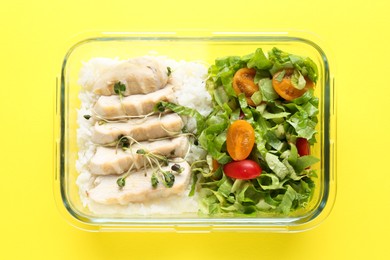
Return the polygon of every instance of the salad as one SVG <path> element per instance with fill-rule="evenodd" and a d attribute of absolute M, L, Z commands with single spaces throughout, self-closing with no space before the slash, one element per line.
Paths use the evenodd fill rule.
<path fill-rule="evenodd" d="M 200 197 L 200 210 L 202 214 L 211 215 L 227 214 L 242 215 L 279 214 L 285 215 L 307 206 L 313 196 L 315 185 L 316 171 L 312 166 L 320 161 L 310 154 L 310 148 L 316 141 L 316 130 L 319 100 L 314 94 L 314 89 L 318 79 L 318 70 L 316 64 L 309 58 L 287 53 L 277 48 L 270 50 L 267 56 L 260 47 L 253 53 L 243 56 L 229 56 L 216 59 L 208 71 L 207 89 L 212 97 L 212 112 L 207 116 L 203 116 L 196 110 L 167 101 L 159 102 L 155 109 L 159 111 L 171 110 L 177 114 L 195 118 L 197 124 L 193 144 L 207 151 L 205 157 L 196 161 L 191 165 L 193 182 L 190 196 L 198 190 Z"/>

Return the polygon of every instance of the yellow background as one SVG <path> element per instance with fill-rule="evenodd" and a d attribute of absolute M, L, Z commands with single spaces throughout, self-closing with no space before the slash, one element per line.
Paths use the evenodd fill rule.
<path fill-rule="evenodd" d="M 389 18 L 390 2 L 386 0 L 356 1 L 284 1 L 213 1 L 209 0 L 187 1 L 99 1 L 34 1 L 12 0 L 0 2 L 0 209 L 0 259 L 241 259 L 389 259 L 390 209 L 390 124 L 389 43 L 390 39 Z M 336 82 L 338 111 L 337 199 L 331 215 L 319 226 L 306 232 L 290 234 L 266 233 L 220 233 L 198 234 L 154 233 L 91 233 L 79 230 L 69 225 L 58 212 L 53 197 L 53 101 L 56 79 L 60 72 L 61 60 L 75 35 L 89 31 L 157 31 L 179 29 L 195 29 L 244 31 L 279 30 L 302 30 L 314 32 L 331 48 L 334 63 L 330 65 L 336 72 Z"/>

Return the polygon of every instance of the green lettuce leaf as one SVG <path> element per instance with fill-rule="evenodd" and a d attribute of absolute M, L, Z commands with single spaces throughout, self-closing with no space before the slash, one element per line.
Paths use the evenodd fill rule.
<path fill-rule="evenodd" d="M 256 104 L 254 105 L 258 105 L 260 104 L 262 100 L 262 96 L 261 91 L 256 91 L 251 97 L 252 101 Z"/>
<path fill-rule="evenodd" d="M 260 70 L 264 70 L 269 69 L 272 67 L 272 63 L 267 59 L 263 52 L 261 48 L 258 48 L 253 56 L 248 62 L 247 64 L 248 68 L 254 68 L 254 67 Z"/>
<path fill-rule="evenodd" d="M 310 119 L 307 113 L 303 111 L 302 112 L 298 112 L 291 116 L 287 121 L 295 130 L 299 138 L 300 137 L 308 139 L 311 139 L 316 132 L 315 128 L 316 126 L 316 122 Z"/>
<path fill-rule="evenodd" d="M 195 119 L 197 123 L 197 131 L 198 133 L 202 132 L 205 126 L 205 119 L 197 110 L 186 107 L 174 103 L 162 101 L 158 103 L 157 103 L 155 107 L 155 111 L 159 111 L 167 109 L 171 110 L 176 113 L 183 116 L 187 116 L 195 118 Z"/>
<path fill-rule="evenodd" d="M 283 180 L 289 173 L 289 171 L 285 165 L 280 161 L 279 162 L 278 156 L 275 155 L 270 153 L 267 153 L 265 159 L 270 169 L 278 176 L 280 180 Z"/>
<path fill-rule="evenodd" d="M 257 179 L 257 181 L 260 186 L 263 190 L 269 190 L 284 189 L 283 184 L 284 186 L 284 181 L 282 182 L 279 181 L 279 178 L 275 175 L 274 174 L 262 173 Z"/>
<path fill-rule="evenodd" d="M 270 70 L 272 75 L 279 71 L 282 69 L 296 68 L 304 77 L 308 76 L 307 77 L 316 84 L 318 77 L 318 70 L 317 66 L 310 58 L 306 57 L 306 58 L 295 55 L 292 55 L 281 50 L 275 47 L 269 52 L 269 60 L 273 63 L 273 67 Z"/>
<path fill-rule="evenodd" d="M 320 161 L 319 160 L 319 159 L 313 156 L 309 155 L 305 156 L 303 156 L 299 157 L 294 165 L 293 165 L 295 170 L 299 173 L 303 171 L 306 168 Z"/>
<path fill-rule="evenodd" d="M 259 81 L 259 85 L 262 95 L 262 96 L 265 101 L 270 101 L 275 100 L 279 98 L 279 96 L 275 91 L 272 85 L 272 80 L 267 78 L 268 79 L 262 79 Z"/>
<path fill-rule="evenodd" d="M 297 193 L 291 186 L 287 185 L 287 189 L 282 199 L 282 200 L 278 206 L 278 210 L 284 214 L 287 215 L 290 211 L 293 204 L 293 201 L 297 199 Z"/>
<path fill-rule="evenodd" d="M 292 74 L 291 81 L 292 85 L 297 89 L 302 90 L 306 85 L 306 81 L 303 76 L 298 70 L 294 70 L 294 73 Z"/>

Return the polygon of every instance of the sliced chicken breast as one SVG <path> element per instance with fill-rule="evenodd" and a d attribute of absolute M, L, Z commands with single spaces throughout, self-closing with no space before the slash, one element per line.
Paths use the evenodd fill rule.
<path fill-rule="evenodd" d="M 97 175 L 122 174 L 130 169 L 133 164 L 133 169 L 138 170 L 145 166 L 150 167 L 146 158 L 142 155 L 136 153 L 137 149 L 142 149 L 153 154 L 165 156 L 169 158 L 173 158 L 177 157 L 184 158 L 188 150 L 189 142 L 187 137 L 182 136 L 175 138 L 150 142 L 142 142 L 132 145 L 130 149 L 123 151 L 121 148 L 115 149 L 115 147 L 98 147 L 96 152 L 89 164 L 90 173 Z"/>
<path fill-rule="evenodd" d="M 167 67 L 163 65 L 155 59 L 141 57 L 127 60 L 116 65 L 109 67 L 102 72 L 98 80 L 93 85 L 93 93 L 100 95 L 115 95 L 114 87 L 115 83 L 120 82 L 126 86 L 126 90 L 122 94 L 125 96 L 136 94 L 145 94 L 153 92 L 163 88 L 167 85 L 168 79 L 168 75 Z"/>
<path fill-rule="evenodd" d="M 168 86 L 160 90 L 147 94 L 140 94 L 128 96 L 123 98 L 121 103 L 119 95 L 105 96 L 100 96 L 98 100 L 94 106 L 94 112 L 98 115 L 110 119 L 115 117 L 128 116 L 136 116 L 145 115 L 153 112 L 155 105 L 160 101 L 167 101 L 174 102 L 175 98 L 172 84 Z"/>
<path fill-rule="evenodd" d="M 160 118 L 158 115 L 151 116 L 145 119 L 131 119 L 126 122 L 110 123 L 99 124 L 99 121 L 95 125 L 92 134 L 92 141 L 97 144 L 108 144 L 116 142 L 119 136 L 130 136 L 138 141 L 142 141 L 175 135 L 180 132 L 184 124 L 181 118 L 175 113 L 162 115 Z"/>
<path fill-rule="evenodd" d="M 123 188 L 119 188 L 117 184 L 118 175 L 98 176 L 95 180 L 93 188 L 87 192 L 90 199 L 95 202 L 108 205 L 117 204 L 125 205 L 129 203 L 138 202 L 144 202 L 158 198 L 167 197 L 176 194 L 182 194 L 186 189 L 190 180 L 191 172 L 189 164 L 186 161 L 177 163 L 184 169 L 180 174 L 175 174 L 175 181 L 172 187 L 170 188 L 165 187 L 161 182 L 154 189 L 151 184 L 151 177 L 153 173 L 153 169 L 148 169 L 147 171 L 141 170 L 130 174 L 125 180 L 126 184 Z M 169 171 L 174 163 L 171 163 L 167 166 L 163 167 L 163 171 Z"/>

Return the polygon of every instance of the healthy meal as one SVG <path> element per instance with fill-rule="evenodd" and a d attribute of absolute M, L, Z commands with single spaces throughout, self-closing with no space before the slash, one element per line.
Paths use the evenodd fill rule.
<path fill-rule="evenodd" d="M 79 83 L 82 88 L 80 92 L 81 107 L 78 112 L 78 139 L 79 153 L 76 167 L 79 172 L 77 183 L 83 205 L 95 214 L 124 216 L 133 215 L 198 213 L 205 216 L 236 215 L 260 216 L 274 214 L 283 216 L 307 206 L 313 195 L 317 176 L 315 166 L 320 160 L 312 155 L 310 149 L 315 142 L 319 99 L 313 94 L 318 78 L 318 66 L 308 57 L 302 57 L 274 48 L 265 53 L 259 48 L 253 53 L 243 56 L 218 57 L 210 67 L 203 62 L 176 61 L 163 56 L 144 56 L 124 60 L 104 58 L 94 58 L 85 63 L 81 69 Z"/>

